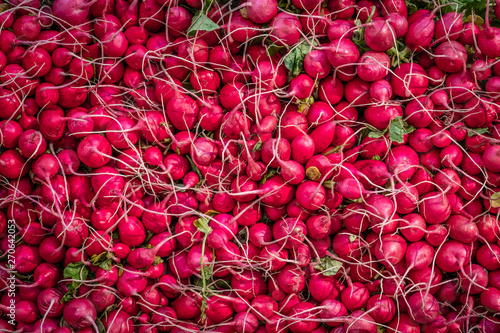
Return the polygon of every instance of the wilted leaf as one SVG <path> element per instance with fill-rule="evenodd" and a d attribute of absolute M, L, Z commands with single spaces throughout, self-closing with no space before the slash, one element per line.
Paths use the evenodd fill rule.
<path fill-rule="evenodd" d="M 500 192 L 498 192 L 493 194 L 492 194 L 490 199 L 490 203 L 491 207 L 495 208 L 499 208 L 500 206 Z"/>
<path fill-rule="evenodd" d="M 314 266 L 314 268 L 322 272 L 323 275 L 327 276 L 331 276 L 336 275 L 342 266 L 342 263 L 328 256 L 324 256 L 326 257 L 321 258 L 321 262 Z"/>
<path fill-rule="evenodd" d="M 194 226 L 198 228 L 199 231 L 205 234 L 207 234 L 211 232 L 212 230 L 209 225 L 209 219 L 208 219 L 204 217 L 201 217 L 193 222 Z"/>

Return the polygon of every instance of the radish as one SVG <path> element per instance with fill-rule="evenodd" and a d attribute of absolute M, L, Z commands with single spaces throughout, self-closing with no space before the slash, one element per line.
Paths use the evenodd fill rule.
<path fill-rule="evenodd" d="M 485 307 L 491 311 L 498 311 L 500 308 L 500 306 L 497 299 L 497 296 L 500 295 L 500 290 L 496 288 L 490 287 L 488 289 L 482 292 L 480 296 L 481 302 Z"/>
<path fill-rule="evenodd" d="M 408 300 L 410 310 L 410 314 L 413 319 L 417 322 L 421 324 L 426 324 L 431 322 L 435 320 L 438 314 L 439 310 L 439 306 L 437 301 L 432 295 L 428 294 L 424 295 L 424 294 L 420 292 L 415 292 Z"/>
<path fill-rule="evenodd" d="M 410 64 L 406 63 L 399 66 L 394 70 L 394 74 L 391 79 L 391 83 L 394 93 L 399 96 L 402 97 L 419 96 L 425 93 L 428 85 L 428 81 L 427 76 L 424 69 L 420 65 L 416 64 Z"/>
<path fill-rule="evenodd" d="M 275 0 L 249 0 L 241 3 L 159 0 L 57 0 L 52 4 L 15 0 L 0 4 L 0 148 L 0 198 L 0 251 L 16 256 L 15 266 L 3 262 L 0 272 L 3 289 L 10 289 L 9 271 L 18 272 L 19 294 L 0 298 L 1 313 L 10 314 L 9 304 L 15 300 L 19 331 L 40 332 L 173 332 L 196 331 L 276 333 L 376 332 L 379 326 L 390 332 L 496 331 L 493 317 L 500 288 L 499 197 L 500 189 L 498 104 L 500 87 L 496 29 L 488 14 L 465 21 L 463 12 L 438 13 L 442 6 L 423 6 L 396 0 L 292 0 L 290 9 Z M 12 332 L 8 316 L 0 321 L 0 328 Z M 14 235 L 18 243 L 14 250 L 9 244 Z"/>
<path fill-rule="evenodd" d="M 385 52 L 391 49 L 395 44 L 396 34 L 392 26 L 387 20 L 375 18 L 374 20 L 367 25 L 364 35 L 365 41 L 369 48 L 375 51 Z"/>
<path fill-rule="evenodd" d="M 407 34 L 405 36 L 405 44 L 413 51 L 418 51 L 422 48 L 426 48 L 430 46 L 433 36 L 435 32 L 435 24 L 434 19 L 437 8 L 434 11 L 422 10 L 415 13 L 411 15 L 408 19 L 409 25 Z"/>
<path fill-rule="evenodd" d="M 448 73 L 454 73 L 462 70 L 465 66 L 467 59 L 467 52 L 464 46 L 458 42 L 454 41 L 451 41 L 442 43 L 436 48 L 435 55 L 435 61 L 438 68 Z"/>
<path fill-rule="evenodd" d="M 359 64 L 357 65 L 358 71 L 358 75 L 361 79 L 365 81 L 370 82 L 376 81 L 382 79 L 387 75 L 390 64 L 389 57 L 385 53 L 379 52 L 368 51 L 363 54 L 359 59 Z"/>
<path fill-rule="evenodd" d="M 351 39 L 352 39 L 354 33 L 353 33 L 352 29 L 355 26 L 349 21 L 338 19 L 332 22 L 328 28 L 327 34 L 330 41 L 331 41 L 345 37 Z"/>
<path fill-rule="evenodd" d="M 401 332 L 418 332 L 420 329 L 419 324 L 413 320 L 412 319 L 409 315 L 403 313 L 398 317 L 393 318 L 387 325 L 388 327 L 387 331 L 390 333 Z"/>
<path fill-rule="evenodd" d="M 465 266 L 463 272 L 459 272 L 459 276 L 462 289 L 467 290 L 471 294 L 478 294 L 485 290 L 488 285 L 488 276 L 486 270 L 482 267 L 478 265 L 472 264 L 468 264 L 470 265 Z"/>
<path fill-rule="evenodd" d="M 406 180 L 412 177 L 416 170 L 418 163 L 418 156 L 414 150 L 407 146 L 399 146 L 391 150 L 386 161 L 387 166 L 389 171 L 395 174 L 395 176 L 403 180 Z"/>
<path fill-rule="evenodd" d="M 391 298 L 384 295 L 374 295 L 368 300 L 367 307 L 367 311 L 371 310 L 370 315 L 376 322 L 385 323 L 390 322 L 395 315 L 396 311 L 395 305 Z"/>
<path fill-rule="evenodd" d="M 386 21 L 392 28 L 397 39 L 404 37 L 408 30 L 408 21 L 406 17 L 407 16 L 400 13 L 396 12 L 392 12 L 385 16 Z"/>
<path fill-rule="evenodd" d="M 338 39 L 331 42 L 325 49 L 328 60 L 333 67 L 338 67 L 344 65 L 353 64 L 357 62 L 360 56 L 359 51 L 357 47 L 353 42 L 348 39 Z"/>
<path fill-rule="evenodd" d="M 88 15 L 90 8 L 96 1 L 96 0 L 88 2 L 89 1 L 80 1 L 72 3 L 65 0 L 57 0 L 54 4 L 53 14 L 58 18 L 62 20 L 64 24 L 74 25 L 78 24 Z"/>
<path fill-rule="evenodd" d="M 435 37 L 438 41 L 446 37 L 453 41 L 457 40 L 461 35 L 463 28 L 463 14 L 452 12 L 444 14 L 436 23 L 435 32 Z"/>
<path fill-rule="evenodd" d="M 300 32 L 302 30 L 302 26 L 299 20 L 294 16 L 284 12 L 276 14 L 271 23 L 270 39 L 278 45 L 286 45 L 290 46 L 296 44 L 301 37 Z"/>
<path fill-rule="evenodd" d="M 310 318 L 313 319 L 317 319 L 317 315 L 311 313 L 314 306 L 313 304 L 306 302 L 300 302 L 294 307 L 290 313 L 291 318 L 298 319 L 293 321 L 295 322 L 291 325 L 290 329 L 294 332 L 298 333 L 303 332 L 312 332 L 315 328 L 319 326 L 319 322 L 313 321 L 306 321 L 308 320 L 301 321 L 300 319 Z"/>
<path fill-rule="evenodd" d="M 486 9 L 485 20 L 485 26 L 483 30 L 478 34 L 477 41 L 478 46 L 481 52 L 486 56 L 494 58 L 500 55 L 500 47 L 498 35 L 499 31 L 498 32 L 499 28 L 491 26 L 489 20 L 489 7 L 490 1 L 488 0 Z"/>
<path fill-rule="evenodd" d="M 465 103 L 473 97 L 473 91 L 477 89 L 477 85 L 469 71 L 465 71 L 454 73 L 448 76 L 445 83 L 446 87 L 449 88 L 449 93 L 452 100 L 457 103 Z"/>
<path fill-rule="evenodd" d="M 407 246 L 404 238 L 398 235 L 392 235 L 388 234 L 382 236 L 381 239 L 376 242 L 374 246 L 375 255 L 379 261 L 380 260 L 387 265 L 395 265 L 399 263 L 403 258 L 405 251 L 406 253 Z"/>
<path fill-rule="evenodd" d="M 304 69 L 309 76 L 320 79 L 325 78 L 331 70 L 331 66 L 329 62 L 327 57 L 326 52 L 319 50 L 312 50 L 304 57 Z"/>
<path fill-rule="evenodd" d="M 64 312 L 63 316 L 65 320 L 72 328 L 77 329 L 83 329 L 88 327 L 95 326 L 94 322 L 97 316 L 95 308 L 93 304 L 87 299 L 83 298 L 79 299 L 72 299 L 64 308 Z"/>

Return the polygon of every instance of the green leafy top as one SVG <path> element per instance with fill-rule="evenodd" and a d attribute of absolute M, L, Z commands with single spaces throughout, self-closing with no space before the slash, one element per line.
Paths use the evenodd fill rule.
<path fill-rule="evenodd" d="M 220 29 L 220 26 L 207 17 L 207 15 L 202 12 L 200 12 L 193 18 L 192 23 L 188 30 L 188 35 L 190 36 L 194 36 L 199 31 L 204 31 L 208 32 Z"/>
<path fill-rule="evenodd" d="M 91 258 L 91 260 L 90 260 L 94 266 L 98 266 L 103 269 L 107 271 L 111 270 L 113 267 L 113 263 L 112 259 L 108 257 L 108 252 L 102 252 L 101 254 L 97 255 L 94 254 Z"/>
<path fill-rule="evenodd" d="M 443 12 L 447 13 L 448 12 L 456 12 L 460 13 L 465 11 L 466 15 L 465 16 L 469 15 L 473 12 L 477 14 L 484 14 L 487 6 L 487 0 L 441 0 L 441 4 L 449 4 L 443 8 Z"/>
<path fill-rule="evenodd" d="M 465 11 L 465 18 L 473 12 L 477 14 L 484 15 L 487 5 L 487 0 L 442 0 L 437 3 L 440 4 L 446 5 L 440 10 L 444 13 L 453 12 L 461 13 Z M 435 8 L 435 4 L 432 2 L 424 0 L 405 0 L 408 10 L 408 14 L 412 14 L 419 9 L 427 9 L 432 10 Z"/>
<path fill-rule="evenodd" d="M 209 219 L 208 219 L 204 217 L 201 217 L 193 222 L 194 225 L 200 232 L 205 234 L 205 235 L 209 234 L 212 230 L 212 229 L 209 225 Z"/>
<path fill-rule="evenodd" d="M 495 208 L 499 208 L 500 206 L 500 192 L 495 192 L 497 193 L 493 193 L 490 198 L 490 203 L 491 207 Z"/>
<path fill-rule="evenodd" d="M 83 263 L 82 262 L 78 262 L 76 263 L 71 263 L 66 266 L 63 272 L 64 278 L 68 279 L 79 280 L 83 280 L 87 279 L 89 271 L 88 267 Z"/>
<path fill-rule="evenodd" d="M 259 140 L 258 141 L 254 146 L 252 150 L 252 152 L 255 152 L 261 149 L 262 145 L 262 140 L 259 134 L 258 136 Z"/>
<path fill-rule="evenodd" d="M 73 283 L 67 285 L 68 291 L 62 298 L 61 302 L 69 301 L 73 296 L 74 292 L 81 286 L 80 280 L 86 280 L 90 271 L 88 267 L 82 262 L 75 263 L 71 263 L 66 266 L 63 272 L 64 279 L 68 279 L 75 280 L 71 282 Z"/>
<path fill-rule="evenodd" d="M 473 129 L 467 129 L 468 131 L 468 136 L 471 137 L 477 135 L 479 135 L 490 132 L 488 128 L 475 128 Z"/>
<path fill-rule="evenodd" d="M 198 176 L 200 180 L 200 181 L 197 185 L 196 183 L 196 187 L 200 185 L 203 181 L 204 178 L 200 170 L 193 161 L 188 155 L 185 155 L 186 159 L 187 158 L 191 168 L 192 171 L 193 169 Z"/>
<path fill-rule="evenodd" d="M 385 135 L 386 132 L 389 132 L 389 139 L 398 143 L 404 143 L 404 135 L 411 133 L 416 129 L 410 125 L 403 121 L 401 116 L 399 116 L 393 119 L 392 119 L 387 129 L 383 131 L 373 131 L 368 133 L 368 137 L 373 138 L 379 138 Z"/>
<path fill-rule="evenodd" d="M 267 174 L 265 175 L 264 176 L 260 183 L 260 184 L 264 184 L 267 180 L 268 179 L 272 177 L 277 174 L 277 170 L 275 169 L 270 168 Z"/>
<path fill-rule="evenodd" d="M 287 68 L 290 72 L 290 75 L 295 76 L 300 74 L 303 68 L 304 59 L 307 54 L 311 51 L 311 46 L 304 39 L 299 44 L 288 52 L 284 57 L 284 63 Z M 317 45 L 314 42 L 313 45 Z"/>
<path fill-rule="evenodd" d="M 412 132 L 416 129 L 413 126 L 409 125 L 405 122 L 403 121 L 401 116 L 399 116 L 392 120 L 391 121 L 389 127 L 389 139 L 398 143 L 404 143 L 404 135 Z"/>
<path fill-rule="evenodd" d="M 203 7 L 201 11 L 200 11 L 193 17 L 191 26 L 189 27 L 187 32 L 188 36 L 195 36 L 198 31 L 204 31 L 208 32 L 220 29 L 220 26 L 214 22 L 206 15 L 212 7 L 213 0 L 203 0 Z"/>

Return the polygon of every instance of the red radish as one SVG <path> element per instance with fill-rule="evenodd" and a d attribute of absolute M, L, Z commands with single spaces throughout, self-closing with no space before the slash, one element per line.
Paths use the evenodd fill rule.
<path fill-rule="evenodd" d="M 426 324 L 431 322 L 435 320 L 438 314 L 439 310 L 439 306 L 437 301 L 432 295 L 421 292 L 417 292 L 408 299 L 411 317 L 417 322 L 422 324 Z"/>
<path fill-rule="evenodd" d="M 72 299 L 65 307 L 63 316 L 68 325 L 76 329 L 82 329 L 93 326 L 97 315 L 94 305 L 87 299 L 82 298 L 80 299 Z"/>
<path fill-rule="evenodd" d="M 420 65 L 412 63 L 412 64 L 405 63 L 399 66 L 394 70 L 394 74 L 391 79 L 391 84 L 396 95 L 402 97 L 419 96 L 425 93 L 428 85 L 428 81 L 427 76 L 424 69 Z"/>
<path fill-rule="evenodd" d="M 500 40 L 498 36 L 499 32 L 499 28 L 491 26 L 489 20 L 489 8 L 490 1 L 488 0 L 486 9 L 485 22 L 484 29 L 479 34 L 477 38 L 477 43 L 480 50 L 486 56 L 494 58 L 500 55 Z"/>
<path fill-rule="evenodd" d="M 415 13 L 410 16 L 408 20 L 409 24 L 408 31 L 405 37 L 405 44 L 413 51 L 417 50 L 418 51 L 422 49 L 430 46 L 434 33 L 435 28 L 435 24 L 434 20 L 436 9 L 434 11 L 422 10 Z"/>
<path fill-rule="evenodd" d="M 389 58 L 386 54 L 382 52 L 378 52 L 368 51 L 363 54 L 360 58 L 357 66 L 358 70 L 358 76 L 363 80 L 369 82 L 377 81 L 383 78 L 387 75 L 390 64 Z"/>
<path fill-rule="evenodd" d="M 450 12 L 445 14 L 437 21 L 435 31 L 435 38 L 440 40 L 446 37 L 453 41 L 458 39 L 462 33 L 463 25 L 463 14 L 452 12 Z"/>
<path fill-rule="evenodd" d="M 396 38 L 396 34 L 391 24 L 387 21 L 383 19 L 378 19 L 376 18 L 366 26 L 364 37 L 366 42 L 369 48 L 375 51 L 379 51 L 384 52 L 390 50 L 395 44 Z"/>
<path fill-rule="evenodd" d="M 294 16 L 284 12 L 277 14 L 273 19 L 271 23 L 270 39 L 278 45 L 286 45 L 291 46 L 298 42 L 300 38 L 300 31 L 302 30 L 302 26 L 299 20 Z"/>
<path fill-rule="evenodd" d="M 435 60 L 437 67 L 444 71 L 448 73 L 452 73 L 457 72 L 464 68 L 466 64 L 467 58 L 467 52 L 464 46 L 458 42 L 454 41 L 442 42 L 436 49 L 435 54 Z"/>

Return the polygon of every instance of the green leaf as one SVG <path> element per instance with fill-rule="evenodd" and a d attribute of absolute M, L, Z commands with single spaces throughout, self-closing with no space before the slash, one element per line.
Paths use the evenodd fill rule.
<path fill-rule="evenodd" d="M 500 206 L 500 192 L 495 192 L 497 193 L 493 193 L 490 197 L 490 203 L 491 207 L 495 208 L 499 208 Z"/>
<path fill-rule="evenodd" d="M 200 277 L 195 277 L 193 280 L 192 284 L 195 286 L 199 287 L 203 287 L 203 279 L 199 278 Z"/>
<path fill-rule="evenodd" d="M 197 174 L 200 180 L 201 183 L 204 178 L 200 170 L 193 161 L 188 155 L 185 155 L 185 156 L 188 160 L 190 164 L 191 169 Z"/>
<path fill-rule="evenodd" d="M 73 297 L 73 293 L 74 289 L 72 289 L 68 288 L 68 292 L 62 297 L 60 302 L 62 305 L 62 303 L 70 301 Z"/>
<path fill-rule="evenodd" d="M 290 72 L 290 75 L 294 76 L 299 75 L 303 68 L 303 64 L 305 56 L 311 51 L 311 47 L 308 42 L 303 41 L 287 53 L 284 57 L 284 63 L 287 68 Z"/>
<path fill-rule="evenodd" d="M 378 132 L 379 131 L 375 132 L 370 132 L 368 135 L 368 137 L 373 138 L 379 138 L 383 136 L 384 136 L 385 132 L 386 131 L 382 132 Z"/>
<path fill-rule="evenodd" d="M 449 4 L 441 9 L 445 13 L 452 12 L 456 12 L 460 13 L 465 11 L 465 18 L 473 12 L 484 17 L 487 5 L 487 0 L 441 0 L 441 4 Z"/>
<path fill-rule="evenodd" d="M 267 180 L 268 179 L 277 174 L 277 170 L 275 169 L 270 169 L 270 170 L 263 178 L 260 183 L 260 184 L 264 184 Z"/>
<path fill-rule="evenodd" d="M 108 259 L 104 261 L 98 266 L 101 268 L 107 271 L 109 271 L 113 268 L 112 261 L 111 259 Z"/>
<path fill-rule="evenodd" d="M 210 226 L 209 225 L 209 219 L 208 219 L 204 217 L 201 217 L 193 222 L 194 226 L 198 228 L 199 231 L 205 234 L 207 234 L 211 232 L 212 230 Z"/>
<path fill-rule="evenodd" d="M 156 256 L 154 261 L 153 262 L 152 266 L 156 266 L 159 265 L 159 264 L 164 262 L 164 261 L 161 257 L 157 256 Z"/>
<path fill-rule="evenodd" d="M 212 277 L 213 273 L 213 265 L 208 265 L 208 264 L 202 267 L 202 268 L 204 271 L 204 276 L 205 280 L 208 280 Z"/>
<path fill-rule="evenodd" d="M 354 235 L 350 235 L 349 238 L 350 243 L 353 243 L 357 238 L 358 237 Z"/>
<path fill-rule="evenodd" d="M 500 28 L 500 19 L 495 18 L 491 21 L 490 25 L 494 27 Z"/>
<path fill-rule="evenodd" d="M 81 280 L 85 280 L 87 277 L 89 272 L 89 268 L 81 262 L 77 262 L 79 263 L 71 263 L 67 265 L 63 272 L 64 278 L 68 279 Z"/>
<path fill-rule="evenodd" d="M 76 263 L 71 263 L 64 269 L 63 274 L 64 278 L 68 279 L 77 280 L 86 280 L 90 271 L 88 267 L 81 262 Z M 68 301 L 73 298 L 74 293 L 83 283 L 74 280 L 71 284 L 67 284 L 68 291 L 62 298 L 61 302 Z"/>
<path fill-rule="evenodd" d="M 416 12 L 418 9 L 417 4 L 416 6 L 415 1 L 410 0 L 406 0 L 405 2 L 407 7 L 408 13 L 410 15 Z"/>
<path fill-rule="evenodd" d="M 490 132 L 488 128 L 476 128 L 474 129 L 468 129 L 468 136 L 471 137 L 477 135 L 479 135 Z"/>
<path fill-rule="evenodd" d="M 270 57 L 274 56 L 276 53 L 287 48 L 284 46 L 279 46 L 274 43 L 266 47 L 267 52 Z"/>
<path fill-rule="evenodd" d="M 262 140 L 260 136 L 257 137 L 259 137 L 259 141 L 255 144 L 252 150 L 252 152 L 255 152 L 261 149 L 262 145 Z"/>
<path fill-rule="evenodd" d="M 220 29 L 220 26 L 218 25 L 205 15 L 204 13 L 200 12 L 193 18 L 192 23 L 188 30 L 188 35 L 190 36 L 194 36 L 199 31 L 204 31 L 208 32 Z"/>
<path fill-rule="evenodd" d="M 320 263 L 316 264 L 314 268 L 320 271 L 321 271 L 324 276 L 331 276 L 336 275 L 342 266 L 342 263 L 328 256 L 322 257 Z"/>
<path fill-rule="evenodd" d="M 342 146 L 337 146 L 323 153 L 324 156 L 327 156 L 331 154 L 339 152 L 341 150 Z"/>
<path fill-rule="evenodd" d="M 99 331 L 99 333 L 104 333 L 106 332 L 106 328 L 105 327 L 99 318 L 96 318 L 95 323 Z"/>
<path fill-rule="evenodd" d="M 392 120 L 389 126 L 389 139 L 398 143 L 404 143 L 404 135 L 412 132 L 416 129 L 414 127 L 409 125 L 405 122 L 403 121 L 401 116 L 399 116 Z"/>
<path fill-rule="evenodd" d="M 103 252 L 97 255 L 93 255 L 90 260 L 94 266 L 98 266 L 107 271 L 111 270 L 113 266 L 113 261 L 108 256 L 108 252 Z"/>
<path fill-rule="evenodd" d="M 208 13 L 212 6 L 214 0 L 204 0 L 203 5 L 203 9 L 205 13 Z"/>
<path fill-rule="evenodd" d="M 221 289 L 231 289 L 231 286 L 229 282 L 225 280 L 219 279 L 215 281 L 215 286 Z"/>
<path fill-rule="evenodd" d="M 404 133 L 402 117 L 396 117 L 398 118 L 392 120 L 389 126 L 389 137 L 391 141 L 394 141 L 399 143 L 403 143 L 404 141 Z"/>

